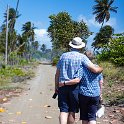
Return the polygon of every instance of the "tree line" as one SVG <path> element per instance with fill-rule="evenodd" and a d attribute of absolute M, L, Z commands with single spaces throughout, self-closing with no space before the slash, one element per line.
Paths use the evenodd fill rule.
<path fill-rule="evenodd" d="M 117 8 L 119 7 L 113 7 L 112 5 L 114 2 L 114 0 L 94 0 L 95 4 L 92 8 L 93 13 L 95 16 L 95 21 L 102 25 L 101 26 L 99 30 L 100 31 L 95 34 L 95 36 L 93 40 L 92 46 L 94 49 L 95 54 L 97 54 L 98 61 L 99 60 L 108 60 L 113 62 L 116 64 L 120 65 L 124 65 L 124 37 L 124 33 L 122 32 L 118 34 L 114 34 L 114 28 L 109 25 L 104 25 L 105 22 L 109 21 L 111 13 L 112 12 L 113 12 L 117 13 Z M 42 44 L 41 49 L 44 55 L 46 51 L 50 53 L 51 57 L 58 56 L 62 53 L 69 50 L 68 42 L 77 36 L 81 37 L 86 44 L 88 43 L 87 38 L 94 33 L 92 32 L 94 31 L 90 31 L 88 25 L 82 19 L 80 22 L 73 20 L 71 16 L 68 12 L 64 11 L 62 11 L 57 14 L 53 14 L 49 16 L 50 22 L 50 24 L 47 30 L 52 43 L 52 51 L 47 50 L 45 44 Z M 13 8 L 10 8 L 9 11 L 8 40 L 8 52 L 9 54 L 13 52 L 20 55 L 24 54 L 28 54 L 33 55 L 34 51 L 38 51 L 39 46 L 39 42 L 35 40 L 35 33 L 34 31 L 36 28 L 33 23 L 29 21 L 22 25 L 22 34 L 18 34 L 15 28 L 16 19 L 18 19 L 21 15 L 20 13 Z M 4 20 L 2 25 L 0 29 L 0 53 L 5 53 L 5 44 L 6 28 L 6 24 L 7 14 L 5 11 L 4 16 Z"/>
<path fill-rule="evenodd" d="M 20 35 L 15 28 L 16 21 L 21 15 L 17 9 L 11 8 L 9 8 L 8 21 L 8 43 L 7 50 L 8 56 L 12 56 L 16 54 L 17 55 L 23 55 L 27 56 L 27 55 L 31 56 L 35 56 L 35 57 L 38 55 L 34 55 L 34 54 L 38 54 L 40 57 L 42 53 L 41 54 L 40 50 L 43 52 L 47 49 L 45 44 L 42 44 L 40 47 L 39 41 L 35 40 L 35 32 L 34 30 L 38 27 L 35 27 L 33 23 L 30 21 L 29 21 L 24 24 L 23 24 L 21 29 L 22 33 Z M 7 13 L 6 11 L 3 15 L 4 19 L 2 25 L 0 27 L 0 53 L 1 55 L 5 54 L 5 52 L 6 46 L 5 48 L 6 42 L 6 32 L 7 28 L 6 24 L 7 20 Z"/>

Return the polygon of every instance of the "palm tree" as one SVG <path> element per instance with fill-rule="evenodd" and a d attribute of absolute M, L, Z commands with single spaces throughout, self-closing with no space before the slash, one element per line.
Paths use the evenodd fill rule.
<path fill-rule="evenodd" d="M 39 44 L 39 42 L 37 41 L 33 42 L 32 41 L 32 46 L 34 51 L 38 50 Z"/>
<path fill-rule="evenodd" d="M 26 52 L 30 53 L 31 55 L 31 52 L 32 48 L 31 43 L 34 42 L 35 36 L 34 28 L 35 29 L 37 28 L 35 27 L 34 26 L 30 21 L 28 22 L 25 23 L 25 25 L 24 23 L 22 28 L 23 34 L 22 32 L 22 37 L 25 37 L 25 48 Z"/>
<path fill-rule="evenodd" d="M 42 44 L 41 48 L 39 49 L 41 49 L 44 54 L 46 50 L 46 45 L 44 44 Z"/>
<path fill-rule="evenodd" d="M 10 8 L 9 11 L 9 20 L 8 18 L 9 22 L 9 30 L 11 33 L 14 29 L 15 23 L 17 18 L 21 16 L 20 15 L 19 12 L 14 9 L 15 8 Z M 6 22 L 7 17 L 7 13 L 4 13 L 5 20 L 3 21 Z"/>
<path fill-rule="evenodd" d="M 93 14 L 97 15 L 96 16 L 95 19 L 100 25 L 102 23 L 101 29 L 103 25 L 105 20 L 107 21 L 105 22 L 109 21 L 110 17 L 110 12 L 114 12 L 117 13 L 117 8 L 119 7 L 112 7 L 111 5 L 113 4 L 114 0 L 95 0 L 96 4 L 96 5 L 93 6 Z"/>
<path fill-rule="evenodd" d="M 33 26 L 35 25 L 32 25 L 30 21 L 28 22 L 26 22 L 23 26 L 22 28 L 23 34 L 24 35 L 28 36 L 26 37 L 29 38 L 30 41 L 34 41 L 34 35 L 35 37 L 34 29 L 35 29 L 37 28 Z"/>
<path fill-rule="evenodd" d="M 96 48 L 98 51 L 101 47 L 102 50 L 104 50 L 106 49 L 106 45 L 107 47 L 109 43 L 111 38 L 112 38 L 113 33 L 114 35 L 114 29 L 109 25 L 105 25 L 107 26 L 102 27 L 99 32 L 99 34 L 98 32 L 94 38 L 94 42 L 92 43 L 92 47 L 94 47 L 94 52 Z"/>
<path fill-rule="evenodd" d="M 15 50 L 16 48 L 17 37 L 17 33 L 15 29 L 14 30 L 16 19 L 20 16 L 18 12 L 15 12 L 17 11 L 13 8 L 9 8 L 9 15 L 8 22 L 9 20 L 8 29 L 9 27 L 8 32 L 8 51 L 9 53 Z M 5 12 L 4 15 L 5 18 L 4 23 L 6 22 L 7 18 L 7 12 Z M 6 30 L 6 27 L 5 28 Z"/>

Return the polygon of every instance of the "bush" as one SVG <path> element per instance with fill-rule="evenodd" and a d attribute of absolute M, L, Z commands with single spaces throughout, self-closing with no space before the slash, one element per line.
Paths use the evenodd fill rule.
<path fill-rule="evenodd" d="M 54 57 L 52 61 L 52 66 L 54 66 L 58 63 L 59 59 L 59 57 Z"/>
<path fill-rule="evenodd" d="M 19 64 L 22 65 L 27 65 L 28 64 L 28 60 L 24 59 L 21 59 Z"/>
<path fill-rule="evenodd" d="M 111 82 L 123 83 L 124 81 L 124 67 L 118 67 L 114 65 L 114 64 L 110 62 L 107 62 L 103 61 L 105 62 L 100 62 L 99 65 L 101 65 L 103 68 L 103 74 L 108 83 L 109 86 L 114 84 Z"/>
<path fill-rule="evenodd" d="M 119 66 L 124 66 L 124 34 L 123 33 L 121 34 L 117 34 L 115 35 L 116 37 L 110 40 L 109 44 L 107 45 L 106 49 L 105 49 L 101 52 L 102 53 L 97 55 L 97 59 L 100 61 L 108 61 L 106 60 L 110 61 L 115 64 Z"/>
<path fill-rule="evenodd" d="M 118 66 L 124 66 L 124 57 L 120 57 L 118 58 L 111 58 L 112 62 L 116 64 Z"/>
<path fill-rule="evenodd" d="M 97 55 L 96 57 L 98 61 L 103 61 L 111 59 L 110 58 L 110 53 L 107 51 L 103 52 L 102 53 Z"/>

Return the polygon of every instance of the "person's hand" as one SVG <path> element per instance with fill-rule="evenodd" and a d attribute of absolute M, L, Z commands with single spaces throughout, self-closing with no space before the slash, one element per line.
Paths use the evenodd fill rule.
<path fill-rule="evenodd" d="M 65 86 L 64 85 L 64 83 L 59 82 L 59 87 Z"/>
<path fill-rule="evenodd" d="M 55 89 L 55 93 L 59 94 L 58 93 L 58 89 Z"/>
<path fill-rule="evenodd" d="M 102 105 L 103 102 L 103 98 L 101 93 L 100 95 L 100 102 Z"/>
<path fill-rule="evenodd" d="M 100 100 L 103 100 L 102 94 L 100 94 Z"/>

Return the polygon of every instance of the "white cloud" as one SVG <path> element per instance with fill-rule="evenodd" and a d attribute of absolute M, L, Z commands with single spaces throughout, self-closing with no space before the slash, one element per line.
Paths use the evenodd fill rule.
<path fill-rule="evenodd" d="M 84 22 L 88 24 L 88 21 L 86 17 L 82 15 L 79 15 L 78 20 L 79 22 L 83 20 Z"/>
<path fill-rule="evenodd" d="M 90 18 L 88 18 L 82 15 L 79 15 L 78 20 L 79 21 L 83 20 L 89 27 L 100 28 L 101 27 L 101 23 L 100 25 L 99 23 L 95 21 L 95 16 L 94 16 Z M 104 23 L 104 25 L 111 25 L 113 27 L 117 26 L 116 25 L 116 18 L 110 18 L 110 20 L 109 21 Z"/>
<path fill-rule="evenodd" d="M 83 20 L 89 27 L 92 26 L 96 27 L 100 27 L 101 25 L 95 21 L 95 17 L 93 15 L 93 17 L 88 19 L 88 18 L 82 15 L 81 14 L 78 18 L 78 22 L 79 21 Z"/>
<path fill-rule="evenodd" d="M 39 41 L 40 45 L 44 44 L 48 47 L 46 48 L 51 48 L 51 44 L 50 39 L 48 36 L 48 33 L 46 29 L 37 29 L 33 30 L 35 31 L 35 36 L 36 34 L 35 40 Z"/>
<path fill-rule="evenodd" d="M 88 20 L 88 25 L 91 26 L 97 27 L 100 28 L 101 27 L 101 23 L 100 25 L 99 23 L 95 21 L 95 17 L 94 16 Z"/>
<path fill-rule="evenodd" d="M 116 18 L 110 18 L 110 20 L 104 24 L 109 25 L 110 25 L 114 27 L 116 26 L 117 22 Z"/>
<path fill-rule="evenodd" d="M 95 33 L 91 35 L 90 35 L 88 39 L 86 40 L 88 40 L 87 45 L 88 48 L 91 49 L 91 45 L 93 42 L 94 36 L 95 38 Z"/>

